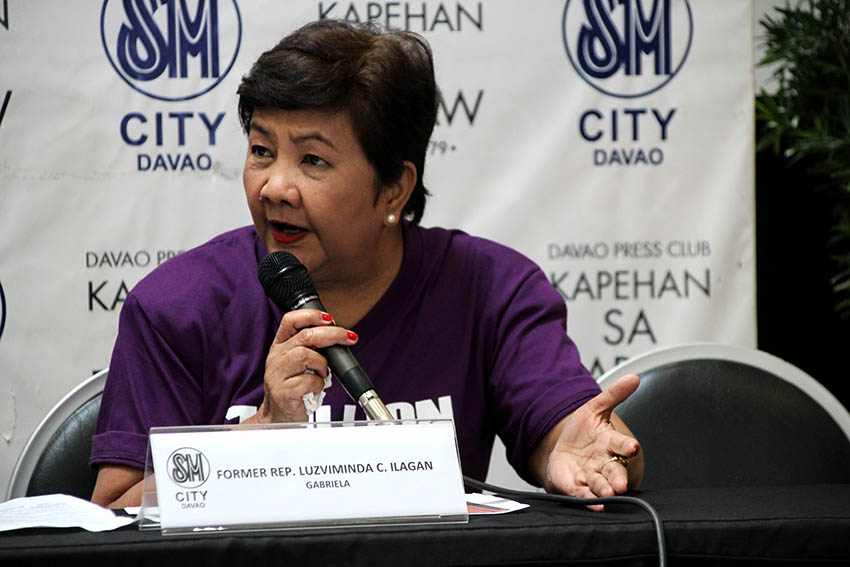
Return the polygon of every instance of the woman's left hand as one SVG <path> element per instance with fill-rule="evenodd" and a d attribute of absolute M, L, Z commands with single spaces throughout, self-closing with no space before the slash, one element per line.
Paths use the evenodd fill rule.
<path fill-rule="evenodd" d="M 637 375 L 631 374 L 622 377 L 608 388 L 567 416 L 547 435 L 532 460 L 546 490 L 550 492 L 559 492 L 582 498 L 608 497 L 623 493 L 639 484 L 643 474 L 643 458 L 638 442 L 625 425 L 612 411 L 636 390 L 640 381 Z M 604 508 L 600 505 L 589 507 L 598 511 Z"/>

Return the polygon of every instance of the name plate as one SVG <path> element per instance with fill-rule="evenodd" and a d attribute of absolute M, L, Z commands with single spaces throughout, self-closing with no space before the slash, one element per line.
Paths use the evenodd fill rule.
<path fill-rule="evenodd" d="M 150 457 L 155 481 L 155 501 L 162 533 L 178 533 L 232 529 L 255 529 L 336 526 L 356 524 L 466 522 L 468 517 L 453 420 L 404 421 L 392 422 L 363 422 L 151 428 L 150 437 Z M 148 519 L 153 515 L 151 494 L 144 490 L 142 517 Z"/>

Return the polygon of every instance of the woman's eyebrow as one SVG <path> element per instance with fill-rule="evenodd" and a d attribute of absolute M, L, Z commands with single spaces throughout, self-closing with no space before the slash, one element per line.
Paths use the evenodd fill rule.
<path fill-rule="evenodd" d="M 311 140 L 315 140 L 326 145 L 335 150 L 336 148 L 330 139 L 329 139 L 317 131 L 314 131 L 289 137 L 294 144 L 301 144 Z"/>
<path fill-rule="evenodd" d="M 271 139 L 275 139 L 274 133 L 269 129 L 254 121 L 252 121 L 249 126 L 249 130 L 255 130 L 261 134 Z"/>

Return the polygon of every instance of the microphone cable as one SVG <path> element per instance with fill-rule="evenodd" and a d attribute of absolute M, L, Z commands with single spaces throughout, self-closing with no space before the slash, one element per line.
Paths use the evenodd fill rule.
<path fill-rule="evenodd" d="M 552 494 L 544 492 L 533 492 L 510 489 L 482 482 L 463 475 L 464 485 L 481 490 L 486 490 L 497 495 L 527 499 L 546 500 L 581 506 L 612 503 L 620 503 L 629 504 L 641 507 L 650 515 L 655 527 L 658 549 L 659 567 L 667 567 L 667 558 L 665 538 L 662 522 L 659 515 L 652 505 L 640 498 L 629 496 L 600 497 L 592 498 L 581 498 L 558 494 Z"/>

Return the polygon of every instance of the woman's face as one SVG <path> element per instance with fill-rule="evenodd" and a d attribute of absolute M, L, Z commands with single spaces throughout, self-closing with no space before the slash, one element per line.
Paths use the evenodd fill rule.
<path fill-rule="evenodd" d="M 248 135 L 248 149 L 243 175 L 243 183 L 256 231 L 270 252 L 284 250 L 291 252 L 305 265 L 317 285 L 341 282 L 367 274 L 381 262 L 380 253 L 385 211 L 380 199 L 376 202 L 376 175 L 356 138 L 347 113 L 330 114 L 316 111 L 291 111 L 260 109 L 253 112 Z"/>

